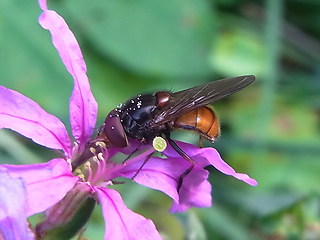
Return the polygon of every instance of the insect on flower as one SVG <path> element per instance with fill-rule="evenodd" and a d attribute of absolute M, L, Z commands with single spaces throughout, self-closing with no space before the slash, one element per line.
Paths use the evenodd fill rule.
<path fill-rule="evenodd" d="M 117 191 L 109 187 L 118 177 L 134 178 L 137 183 L 163 192 L 174 200 L 170 212 L 182 212 L 192 207 L 211 207 L 211 184 L 207 181 L 209 173 L 204 167 L 211 165 L 221 172 L 253 186 L 257 186 L 257 181 L 243 173 L 238 173 L 223 160 L 214 148 L 199 148 L 190 144 L 174 141 L 170 137 L 170 132 L 177 128 L 193 130 L 213 141 L 219 133 L 219 125 L 213 111 L 205 105 L 238 91 L 249 84 L 255 79 L 252 75 L 219 81 L 177 93 L 159 92 L 149 95 L 141 95 L 129 100 L 126 104 L 115 109 L 109 114 L 97 137 L 91 138 L 96 122 L 98 105 L 91 91 L 86 66 L 79 44 L 63 18 L 56 11 L 48 9 L 46 0 L 38 0 L 42 12 L 38 20 L 42 27 L 50 31 L 52 42 L 59 54 L 66 68 L 73 78 L 74 86 L 70 100 L 70 120 L 73 138 L 70 138 L 65 125 L 55 116 L 47 112 L 36 102 L 16 91 L 0 85 L 0 129 L 5 128 L 15 131 L 41 145 L 51 149 L 62 150 L 63 155 L 44 163 L 22 165 L 0 164 L 0 239 L 55 239 L 68 238 L 82 231 L 85 221 L 79 221 L 78 212 L 82 213 L 82 206 L 87 206 L 81 218 L 87 220 L 96 202 L 101 204 L 105 225 L 104 239 L 133 239 L 160 240 L 161 236 L 152 221 L 128 209 Z M 140 142 L 145 143 L 145 151 L 130 159 L 124 165 L 113 161 L 112 157 L 122 151 L 127 153 L 133 151 Z M 43 212 L 46 218 L 31 226 L 28 220 L 29 216 Z M 163 156 L 169 161 L 163 161 L 162 157 L 150 156 L 156 151 L 163 151 Z M 209 130 L 205 130 L 202 124 L 209 122 Z M 160 136 L 165 136 L 171 146 L 166 147 L 167 142 Z M 155 142 L 152 148 L 149 143 L 153 138 Z M 201 116 L 204 109 L 208 114 Z M 191 168 L 184 158 L 192 164 Z M 216 130 L 210 130 L 214 125 Z M 212 121 L 208 120 L 211 115 Z"/>
<path fill-rule="evenodd" d="M 201 136 L 211 141 L 215 141 L 220 134 L 220 127 L 218 118 L 212 109 L 207 105 L 239 91 L 252 83 L 256 78 L 252 75 L 242 76 L 215 81 L 174 93 L 170 92 L 162 91 L 151 94 L 139 95 L 130 99 L 123 105 L 111 111 L 107 116 L 104 123 L 101 128 L 96 139 L 105 143 L 107 147 L 116 147 L 123 148 L 129 145 L 128 138 L 136 139 L 144 143 L 151 143 L 155 137 L 164 136 L 176 152 L 192 165 L 179 177 L 178 190 L 180 189 L 184 177 L 189 174 L 194 167 L 194 160 L 185 153 L 170 136 L 171 131 L 179 128 L 193 131 L 197 133 Z"/>

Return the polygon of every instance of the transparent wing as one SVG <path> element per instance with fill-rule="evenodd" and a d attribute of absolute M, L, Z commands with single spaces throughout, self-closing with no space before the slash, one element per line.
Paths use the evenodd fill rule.
<path fill-rule="evenodd" d="M 154 117 L 153 126 L 157 126 L 176 119 L 177 117 L 200 107 L 204 106 L 228 96 L 237 92 L 249 85 L 255 80 L 255 76 L 251 75 L 245 75 L 247 76 L 242 76 L 214 81 L 209 83 L 198 86 L 184 90 L 178 92 L 172 93 L 170 98 L 167 104 L 162 108 L 158 111 Z"/>

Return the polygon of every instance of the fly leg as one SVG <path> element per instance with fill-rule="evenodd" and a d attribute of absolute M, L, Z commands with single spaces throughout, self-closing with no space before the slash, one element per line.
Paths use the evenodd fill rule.
<path fill-rule="evenodd" d="M 191 172 L 194 167 L 195 164 L 193 159 L 184 152 L 170 137 L 170 132 L 167 130 L 165 133 L 167 139 L 169 143 L 178 154 L 190 163 L 191 163 L 191 165 L 185 172 L 180 175 L 178 183 L 177 191 L 179 192 L 183 182 L 183 179 Z"/>
<path fill-rule="evenodd" d="M 133 153 L 131 153 L 123 160 L 122 164 L 124 164 L 137 152 L 139 148 L 136 148 L 136 149 L 131 152 Z"/>
<path fill-rule="evenodd" d="M 199 134 L 199 138 L 198 147 L 201 148 L 203 147 L 203 143 L 204 137 L 200 135 Z"/>
<path fill-rule="evenodd" d="M 132 182 L 134 179 L 142 169 L 149 160 L 153 154 L 154 153 L 152 153 L 148 155 L 142 164 L 133 176 L 134 177 L 131 177 Z"/>

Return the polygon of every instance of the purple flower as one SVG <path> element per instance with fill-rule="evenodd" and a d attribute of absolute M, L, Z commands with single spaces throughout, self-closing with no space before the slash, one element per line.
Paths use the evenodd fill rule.
<path fill-rule="evenodd" d="M 189 163 L 182 158 L 170 146 L 163 152 L 164 158 L 152 157 L 140 171 L 139 170 L 146 158 L 155 151 L 151 145 L 142 145 L 135 140 L 130 141 L 130 146 L 124 149 L 113 148 L 108 150 L 98 143 L 93 149 L 88 145 L 95 126 L 97 113 L 97 104 L 91 92 L 89 83 L 86 73 L 86 66 L 79 46 L 74 36 L 63 19 L 55 11 L 47 10 L 46 0 L 39 0 L 40 7 L 43 11 L 39 19 L 41 26 L 51 32 L 53 42 L 64 64 L 74 80 L 74 87 L 70 101 L 70 121 L 75 142 L 74 146 L 63 123 L 57 118 L 44 110 L 34 101 L 13 90 L 0 86 L 0 128 L 9 128 L 31 139 L 35 142 L 46 147 L 63 151 L 64 157 L 51 160 L 46 163 L 20 166 L 8 165 L 0 165 L 0 239 L 34 239 L 33 233 L 29 229 L 27 217 L 45 211 L 47 218 L 42 224 L 38 225 L 37 231 L 41 233 L 65 223 L 66 219 L 60 217 L 59 210 L 66 209 L 67 202 L 69 209 L 73 210 L 73 206 L 89 197 L 96 199 L 102 206 L 103 215 L 105 220 L 105 239 L 161 239 L 152 221 L 132 211 L 126 207 L 119 193 L 107 187 L 112 184 L 112 180 L 118 177 L 132 178 L 139 171 L 134 181 L 145 186 L 162 191 L 173 199 L 172 212 L 182 212 L 193 206 L 198 207 L 211 207 L 211 185 L 207 180 L 209 172 L 203 168 L 208 165 L 212 165 L 222 172 L 254 186 L 257 182 L 245 174 L 237 173 L 223 161 L 216 150 L 212 148 L 206 148 L 200 149 L 190 144 L 177 142 L 186 153 L 195 160 L 195 168 L 185 177 L 179 193 L 177 190 L 179 178 L 189 167 Z M 111 161 L 112 157 L 119 152 L 130 154 L 138 145 L 142 153 L 121 165 Z M 71 164 L 89 150 L 93 153 L 93 157 L 88 158 L 82 166 L 73 171 Z"/>
<path fill-rule="evenodd" d="M 33 239 L 34 237 L 27 225 L 26 219 L 25 198 L 26 194 L 24 186 L 24 183 L 21 179 L 10 176 L 7 169 L 0 167 L 0 205 L 0 239 L 18 239 L 18 236 L 24 236 L 20 238 L 21 239 Z M 22 218 L 25 221 L 21 221 Z"/>
<path fill-rule="evenodd" d="M 80 49 L 74 36 L 63 19 L 55 12 L 47 9 L 46 1 L 38 1 L 43 11 L 39 19 L 40 24 L 51 32 L 53 44 L 57 49 L 64 64 L 74 79 L 74 87 L 70 102 L 70 119 L 73 135 L 76 141 L 76 145 L 72 147 L 71 141 L 64 125 L 59 119 L 43 110 L 37 103 L 17 92 L 0 86 L 0 128 L 9 128 L 31 139 L 35 142 L 49 148 L 62 150 L 66 158 L 57 158 L 43 164 L 36 164 L 21 166 L 1 165 L 0 171 L 2 184 L 1 183 L 0 235 L 6 239 L 33 239 L 27 224 L 27 217 L 46 210 L 55 205 L 74 189 L 80 192 L 87 192 L 101 203 L 106 223 L 105 239 L 132 239 L 132 236 L 141 236 L 145 239 L 160 239 L 160 236 L 151 220 L 146 219 L 126 208 L 119 194 L 115 190 L 103 188 L 111 183 L 108 174 L 113 175 L 114 168 L 104 159 L 94 162 L 97 166 L 95 172 L 88 166 L 87 171 L 88 176 L 74 176 L 71 170 L 71 161 L 84 151 L 85 147 L 93 132 L 95 126 L 97 111 L 97 104 L 91 92 L 86 72 L 86 66 Z M 44 228 L 51 224 L 47 223 Z M 16 199 L 17 203 L 11 200 Z"/>
<path fill-rule="evenodd" d="M 163 153 L 166 158 L 162 158 L 152 157 L 135 178 L 135 182 L 160 191 L 164 192 L 174 200 L 171 208 L 171 212 L 181 212 L 185 211 L 191 207 L 210 207 L 212 203 L 211 194 L 211 185 L 207 180 L 209 173 L 204 167 L 211 165 L 226 175 L 230 175 L 249 184 L 249 185 L 256 186 L 257 182 L 246 174 L 238 173 L 221 159 L 220 155 L 214 148 L 199 148 L 191 144 L 176 141 L 179 146 L 195 161 L 195 167 L 184 179 L 179 194 L 177 190 L 179 178 L 185 171 L 191 165 L 184 159 L 169 145 Z M 125 166 L 121 171 L 124 177 L 126 176 L 133 176 L 141 165 L 141 161 L 137 163 L 131 162 L 130 165 Z"/>

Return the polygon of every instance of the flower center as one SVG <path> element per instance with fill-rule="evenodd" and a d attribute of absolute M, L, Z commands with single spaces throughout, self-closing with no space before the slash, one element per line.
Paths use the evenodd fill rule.
<path fill-rule="evenodd" d="M 91 152 L 93 156 L 89 158 L 86 162 L 81 165 L 74 171 L 75 175 L 79 176 L 80 178 L 83 182 L 87 182 L 91 185 L 99 186 L 102 185 L 109 185 L 108 181 L 108 169 L 110 169 L 111 168 L 107 165 L 114 164 L 114 163 L 108 161 L 108 152 L 104 144 L 100 142 L 96 142 L 96 147 L 90 147 L 90 152 Z"/>

